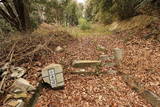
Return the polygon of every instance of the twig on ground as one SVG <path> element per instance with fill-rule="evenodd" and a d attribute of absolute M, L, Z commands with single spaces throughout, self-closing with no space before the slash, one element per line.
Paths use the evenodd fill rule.
<path fill-rule="evenodd" d="M 8 58 L 10 56 L 8 64 L 9 64 L 7 67 L 5 72 L 6 72 L 4 75 L 2 80 L 0 84 L 0 93 L 3 93 L 5 91 L 2 91 L 2 89 L 5 83 L 8 73 L 10 70 L 10 64 L 11 64 L 14 52 L 14 48 L 16 44 L 17 43 L 15 43 L 12 48 L 9 54 L 8 53 Z M 4 86 L 4 88 L 5 88 L 5 87 Z"/>
<path fill-rule="evenodd" d="M 1 89 L 3 88 L 3 83 L 4 85 L 7 74 L 5 74 L 0 84 L 0 93 L 4 93 L 5 92 Z"/>

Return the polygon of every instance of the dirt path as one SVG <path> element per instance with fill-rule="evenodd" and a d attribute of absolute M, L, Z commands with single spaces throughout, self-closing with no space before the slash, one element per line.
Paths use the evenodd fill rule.
<path fill-rule="evenodd" d="M 68 72 L 77 70 L 78 69 L 72 68 L 71 64 L 73 60 L 82 59 L 80 60 L 89 59 L 98 59 L 100 55 L 105 54 L 112 55 L 112 49 L 117 47 L 125 49 L 125 57 L 122 64 L 121 69 L 122 72 L 135 76 L 142 84 L 146 89 L 152 90 L 156 94 L 160 95 L 160 77 L 159 79 L 160 73 L 160 62 L 159 64 L 160 56 L 160 47 L 152 40 L 145 40 L 134 38 L 126 42 L 115 36 L 105 36 L 101 37 L 89 37 L 81 38 L 77 41 L 75 41 L 68 45 L 63 53 L 56 53 L 49 59 L 48 64 L 52 62 L 61 64 L 64 66 L 64 70 Z M 139 107 L 144 106 L 150 107 L 151 105 L 149 104 L 139 95 L 128 86 L 127 86 L 120 75 L 103 75 L 95 76 L 73 75 L 65 74 L 65 90 L 55 91 L 47 87 L 43 89 L 36 105 L 36 107 L 107 107 L 111 106 L 115 107 L 120 106 L 127 106 Z M 105 53 L 97 50 L 97 45 L 101 45 L 105 46 L 108 51 Z M 110 68 L 106 67 L 102 67 L 100 71 L 107 72 Z M 92 71 L 95 69 L 87 68 L 86 71 Z M 113 67 L 112 69 L 117 69 Z"/>

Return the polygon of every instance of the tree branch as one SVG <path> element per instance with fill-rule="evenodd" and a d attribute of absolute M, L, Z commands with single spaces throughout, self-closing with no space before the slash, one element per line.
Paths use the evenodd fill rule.
<path fill-rule="evenodd" d="M 19 28 L 16 21 L 5 12 L 2 8 L 1 6 L 0 8 L 0 13 L 2 16 L 2 18 L 3 16 L 5 20 L 6 19 L 11 25 L 12 26 L 17 28 L 18 30 Z"/>
<path fill-rule="evenodd" d="M 1 6 L 0 9 L 0 15 L 2 15 L 12 26 L 17 28 L 17 30 L 21 31 L 25 31 L 29 30 L 31 26 L 30 25 L 29 9 L 29 1 L 27 0 L 12 0 L 13 6 L 12 8 L 12 6 L 8 0 L 0 0 L 0 3 L 3 4 L 4 8 L 5 6 L 5 11 Z M 15 8 L 16 12 L 12 9 Z"/>
<path fill-rule="evenodd" d="M 9 4 L 7 0 L 4 0 L 3 3 L 11 17 L 13 18 L 17 18 L 13 11 L 13 10 Z"/>

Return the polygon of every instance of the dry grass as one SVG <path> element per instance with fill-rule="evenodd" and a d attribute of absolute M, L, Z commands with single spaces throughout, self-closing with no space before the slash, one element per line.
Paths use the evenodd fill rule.
<path fill-rule="evenodd" d="M 0 63 L 1 61 L 0 65 L 2 65 L 7 62 L 9 61 L 10 54 L 8 53 L 12 53 L 9 51 L 14 51 L 13 54 L 13 58 L 12 62 L 15 64 L 16 63 L 20 64 L 34 61 L 35 60 L 40 60 L 43 56 L 44 58 L 48 55 L 54 52 L 55 47 L 59 46 L 63 46 L 67 44 L 70 41 L 74 40 L 72 36 L 68 33 L 65 31 L 58 29 L 54 26 L 46 24 L 42 24 L 39 28 L 32 33 L 30 34 L 15 33 L 7 37 L 3 38 L 3 39 L 0 43 Z M 11 49 L 14 48 L 13 50 Z"/>
<path fill-rule="evenodd" d="M 113 33 L 109 31 L 104 27 L 106 26 L 99 24 L 92 24 L 91 27 L 92 25 L 91 29 L 83 30 L 82 30 L 78 27 L 69 27 L 63 28 L 67 30 L 67 32 L 68 32 L 72 35 L 74 35 L 74 37 L 82 37 L 95 36 L 95 37 L 98 36 L 102 36 L 107 35 Z"/>
<path fill-rule="evenodd" d="M 157 17 L 142 15 L 138 16 L 132 18 L 128 20 L 126 20 L 119 22 L 120 21 L 116 22 L 115 22 L 110 25 L 106 26 L 106 28 L 107 28 L 111 31 L 122 31 L 132 29 L 137 27 L 140 28 L 144 28 L 152 23 L 152 22 L 157 21 L 158 21 L 158 18 Z"/>

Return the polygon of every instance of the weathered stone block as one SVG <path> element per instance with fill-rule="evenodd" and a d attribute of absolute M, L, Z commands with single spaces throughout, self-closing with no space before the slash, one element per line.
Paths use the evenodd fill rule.
<path fill-rule="evenodd" d="M 28 81 L 22 78 L 20 78 L 16 80 L 13 84 L 11 88 L 11 91 L 15 91 L 15 90 L 19 89 L 25 92 L 27 91 L 31 91 L 35 90 L 35 87 L 31 85 Z"/>
<path fill-rule="evenodd" d="M 123 53 L 124 55 L 123 50 L 123 49 L 118 48 L 114 48 L 114 56 L 116 60 L 122 60 L 123 58 Z"/>
<path fill-rule="evenodd" d="M 123 58 L 124 52 L 123 54 L 123 49 L 118 48 L 114 48 L 114 54 L 116 65 L 119 66 Z"/>
<path fill-rule="evenodd" d="M 42 71 L 42 77 L 44 82 L 50 84 L 51 87 L 54 88 L 64 87 L 64 83 L 63 70 L 62 66 L 58 64 L 50 64 L 49 66 L 45 67 Z"/>
<path fill-rule="evenodd" d="M 81 68 L 86 67 L 97 66 L 101 64 L 101 61 L 95 60 L 76 60 L 78 61 L 74 61 L 72 65 L 73 65 L 73 67 Z"/>

